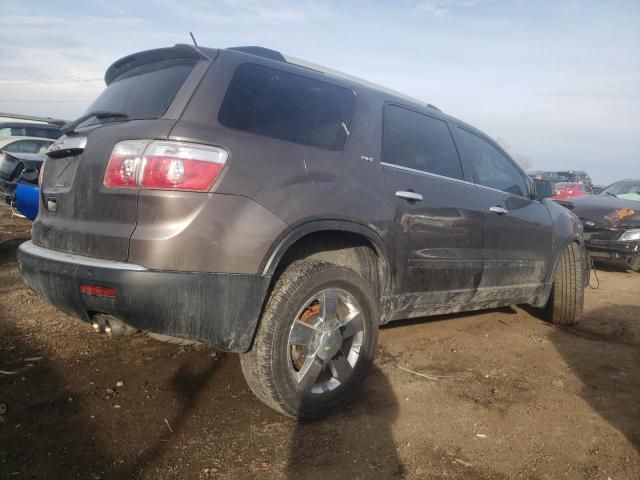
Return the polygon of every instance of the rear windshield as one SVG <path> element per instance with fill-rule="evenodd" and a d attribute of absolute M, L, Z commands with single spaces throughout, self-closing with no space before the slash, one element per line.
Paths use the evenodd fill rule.
<path fill-rule="evenodd" d="M 219 121 L 226 127 L 300 144 L 336 151 L 342 149 L 348 135 L 355 105 L 355 91 L 324 82 L 270 68 L 252 64 L 243 64 L 238 67 L 232 79 L 219 113 Z"/>
<path fill-rule="evenodd" d="M 171 59 L 142 65 L 125 72 L 115 79 L 98 97 L 86 112 L 101 111 L 117 112 L 126 114 L 129 119 L 153 119 L 161 117 L 166 111 L 177 93 L 196 63 L 196 59 Z M 101 122 L 93 117 L 81 125 L 85 126 Z"/>

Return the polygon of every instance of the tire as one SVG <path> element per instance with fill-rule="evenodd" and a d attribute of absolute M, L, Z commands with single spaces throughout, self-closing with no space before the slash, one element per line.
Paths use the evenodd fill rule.
<path fill-rule="evenodd" d="M 363 278 L 350 268 L 327 262 L 312 260 L 299 260 L 287 267 L 277 281 L 265 308 L 251 350 L 241 355 L 241 367 L 249 388 L 262 402 L 280 412 L 293 417 L 314 418 L 328 416 L 348 403 L 357 393 L 370 369 L 377 345 L 378 333 L 378 312 L 372 289 Z M 309 324 L 315 326 L 309 331 Z"/>
<path fill-rule="evenodd" d="M 586 257 L 584 250 L 577 243 L 571 243 L 564 251 L 559 259 L 555 273 L 551 292 L 547 307 L 547 314 L 550 321 L 555 324 L 564 325 L 576 325 L 580 320 L 583 312 L 584 300 Z"/>
<path fill-rule="evenodd" d="M 635 257 L 629 261 L 629 267 L 632 271 L 640 273 L 640 256 Z"/>

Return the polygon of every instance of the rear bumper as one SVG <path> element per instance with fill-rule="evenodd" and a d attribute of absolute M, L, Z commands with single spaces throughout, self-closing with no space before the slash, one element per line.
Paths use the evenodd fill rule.
<path fill-rule="evenodd" d="M 617 262 L 622 263 L 627 263 L 635 257 L 640 255 L 640 241 L 628 241 L 606 240 L 585 240 L 585 245 L 589 253 L 592 258 Z"/>
<path fill-rule="evenodd" d="M 220 350 L 239 352 L 247 351 L 250 347 L 269 283 L 270 277 L 256 275 L 161 271 L 150 270 L 138 265 L 67 254 L 36 246 L 30 241 L 19 246 L 18 261 L 23 278 L 32 289 L 50 303 L 70 315 L 89 322 L 96 313 L 111 314 L 139 330 L 202 341 Z M 80 285 L 91 285 L 115 289 L 118 294 L 114 298 L 81 293 Z"/>

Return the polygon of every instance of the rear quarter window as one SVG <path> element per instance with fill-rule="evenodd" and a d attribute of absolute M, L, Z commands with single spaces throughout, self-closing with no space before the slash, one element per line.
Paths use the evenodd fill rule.
<path fill-rule="evenodd" d="M 354 91 L 325 82 L 271 68 L 253 64 L 242 64 L 236 69 L 222 104 L 218 118 L 220 123 L 229 128 L 309 146 L 335 151 L 342 149 L 348 136 L 355 105 L 356 96 Z"/>

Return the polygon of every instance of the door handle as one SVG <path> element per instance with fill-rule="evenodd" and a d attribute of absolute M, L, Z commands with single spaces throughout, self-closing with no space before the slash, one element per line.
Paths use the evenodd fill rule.
<path fill-rule="evenodd" d="M 508 210 L 503 207 L 499 206 L 493 206 L 489 208 L 489 211 L 495 213 L 499 215 L 503 215 L 508 213 Z"/>
<path fill-rule="evenodd" d="M 395 194 L 397 197 L 412 201 L 422 201 L 424 197 L 420 194 L 415 192 L 409 191 L 397 191 Z"/>

